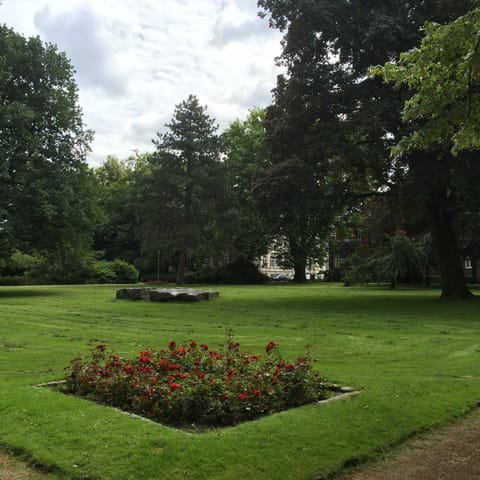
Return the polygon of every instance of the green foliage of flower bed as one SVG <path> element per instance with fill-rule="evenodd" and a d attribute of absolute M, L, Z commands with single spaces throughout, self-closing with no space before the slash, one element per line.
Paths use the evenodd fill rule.
<path fill-rule="evenodd" d="M 174 341 L 169 342 L 168 347 L 159 351 L 149 350 L 140 351 L 136 359 L 128 359 L 108 351 L 104 343 L 91 348 L 91 359 L 76 358 L 72 361 L 66 377 L 66 391 L 80 396 L 85 396 L 99 402 L 126 410 L 169 425 L 183 426 L 192 424 L 214 426 L 231 425 L 320 400 L 326 397 L 325 382 L 319 373 L 312 370 L 312 360 L 308 345 L 304 355 L 291 362 L 286 362 L 280 354 L 277 344 L 270 341 L 265 348 L 266 354 L 262 356 L 241 351 L 239 343 L 230 336 L 225 347 L 217 350 L 211 349 L 205 344 L 198 345 L 195 341 L 179 345 Z"/>

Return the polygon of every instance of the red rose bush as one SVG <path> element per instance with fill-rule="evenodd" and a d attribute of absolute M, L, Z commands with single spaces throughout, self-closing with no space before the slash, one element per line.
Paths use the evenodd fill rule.
<path fill-rule="evenodd" d="M 284 361 L 275 342 L 268 342 L 264 356 L 240 351 L 239 343 L 230 338 L 225 347 L 218 350 L 211 349 L 205 344 L 198 345 L 195 341 L 179 345 L 174 341 L 169 342 L 168 347 L 159 351 L 149 350 L 141 351 L 135 359 L 128 359 L 107 351 L 106 345 L 100 344 L 91 349 L 91 359 L 75 358 L 67 369 L 65 388 L 67 392 L 146 417 L 152 420 L 175 426 L 196 425 L 223 426 L 235 424 L 326 398 L 326 385 L 319 372 L 313 370 L 311 355 L 307 347 L 304 355 L 291 362 Z"/>

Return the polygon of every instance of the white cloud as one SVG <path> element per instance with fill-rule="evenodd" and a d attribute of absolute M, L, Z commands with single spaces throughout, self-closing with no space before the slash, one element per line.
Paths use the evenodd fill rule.
<path fill-rule="evenodd" d="M 75 67 L 85 121 L 96 133 L 89 161 L 93 164 L 101 163 L 109 153 L 124 158 L 134 150 L 144 151 L 154 149 L 151 141 L 170 119 L 175 106 L 191 94 L 197 95 L 202 105 L 208 105 L 208 113 L 224 128 L 238 117 L 243 118 L 251 107 L 268 105 L 278 72 L 274 59 L 280 52 L 280 33 L 268 29 L 267 21 L 257 18 L 256 0 L 88 0 L 4 0 L 0 10 L 2 20 L 18 31 L 27 35 L 39 34 L 44 41 L 56 43 L 61 51 L 65 51 Z"/>
<path fill-rule="evenodd" d="M 67 55 L 77 71 L 77 80 L 81 88 L 104 89 L 107 94 L 125 94 L 127 85 L 127 69 L 123 68 L 119 61 L 121 38 L 116 37 L 116 43 L 112 42 L 112 31 L 103 24 L 100 19 L 87 5 L 71 10 L 56 12 L 48 5 L 47 5 L 35 14 L 34 23 L 43 38 L 49 42 L 57 44 Z"/>

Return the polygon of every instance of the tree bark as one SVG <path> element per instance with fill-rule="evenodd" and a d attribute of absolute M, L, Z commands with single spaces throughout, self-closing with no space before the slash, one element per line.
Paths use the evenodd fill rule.
<path fill-rule="evenodd" d="M 293 281 L 299 283 L 306 282 L 306 277 L 307 255 L 305 252 L 305 250 L 300 242 L 298 242 L 296 238 L 289 238 L 289 248 L 291 257 L 293 261 L 294 272 L 294 276 Z"/>
<path fill-rule="evenodd" d="M 478 258 L 476 254 L 472 254 L 474 255 L 471 255 L 471 261 L 472 271 L 471 280 L 472 284 L 478 284 L 478 269 L 479 265 Z"/>
<path fill-rule="evenodd" d="M 301 283 L 302 282 L 306 282 L 306 262 L 301 262 L 299 263 L 295 263 L 294 268 L 294 276 L 293 281 Z"/>
<path fill-rule="evenodd" d="M 184 285 L 185 272 L 187 260 L 187 256 L 186 253 L 185 248 L 182 248 L 179 255 L 179 261 L 177 266 L 176 279 L 176 284 L 180 285 Z"/>
<path fill-rule="evenodd" d="M 453 228 L 451 216 L 448 211 L 446 206 L 447 202 L 447 193 L 441 194 L 437 191 L 431 193 L 426 204 L 426 208 L 427 218 L 430 226 L 432 238 L 432 245 L 441 279 L 442 297 L 447 298 L 467 298 L 473 296 L 468 288 L 465 276 L 462 259 Z"/>
<path fill-rule="evenodd" d="M 390 289 L 395 290 L 397 286 L 397 284 L 398 270 L 396 269 L 392 271 L 392 275 L 391 280 Z"/>

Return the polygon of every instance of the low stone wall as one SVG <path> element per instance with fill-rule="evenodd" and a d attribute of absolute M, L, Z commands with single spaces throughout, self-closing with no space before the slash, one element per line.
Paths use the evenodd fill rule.
<path fill-rule="evenodd" d="M 118 290 L 116 294 L 117 299 L 139 300 L 160 302 L 175 301 L 180 301 L 193 302 L 215 298 L 219 296 L 219 291 L 207 291 L 184 288 L 124 288 Z"/>

